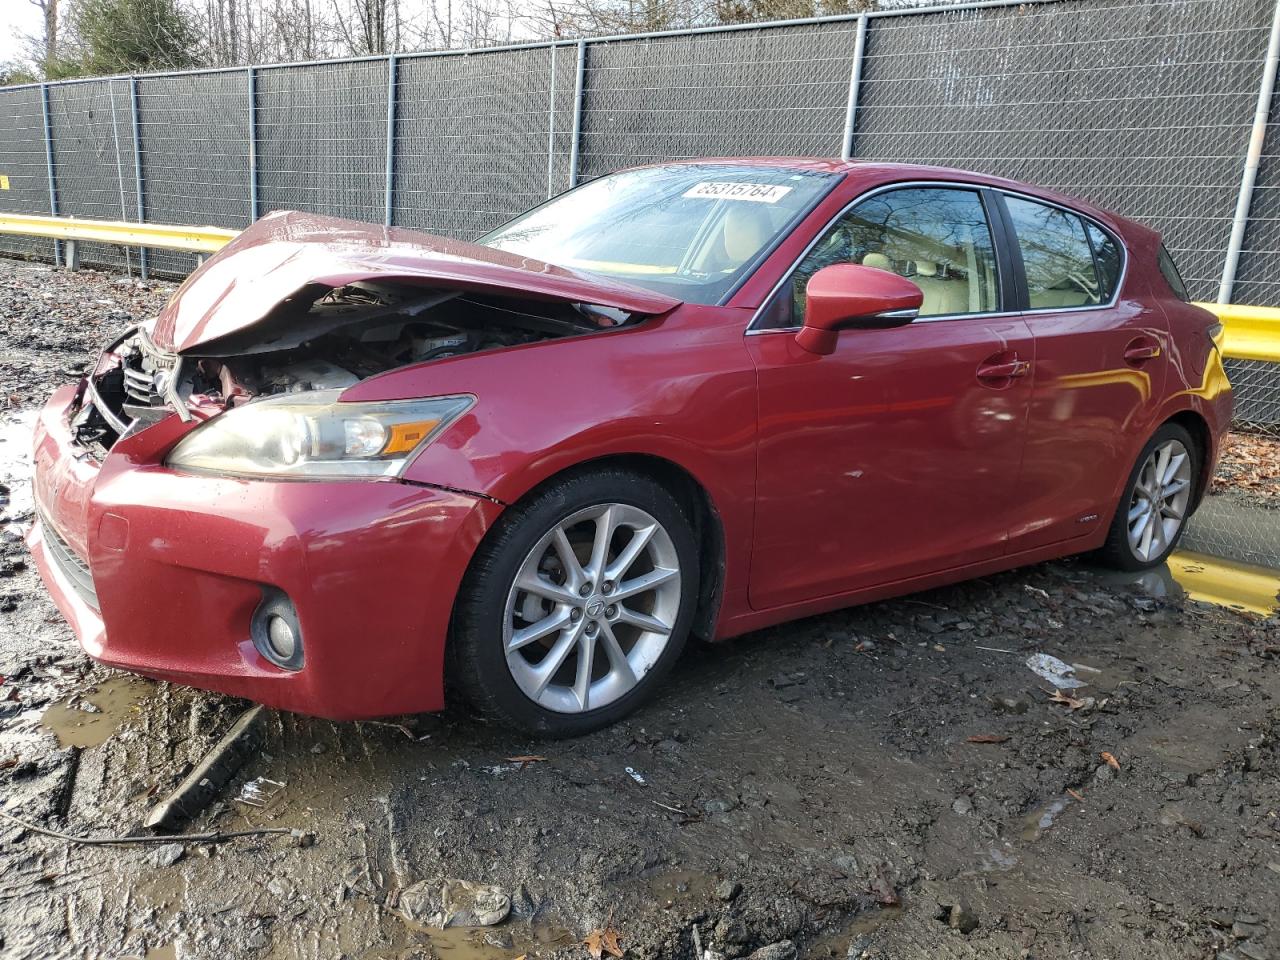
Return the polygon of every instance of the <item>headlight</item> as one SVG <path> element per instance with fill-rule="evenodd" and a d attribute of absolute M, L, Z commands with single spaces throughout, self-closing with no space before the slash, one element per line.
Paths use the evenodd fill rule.
<path fill-rule="evenodd" d="M 339 389 L 287 395 L 250 403 L 220 414 L 184 437 L 171 452 L 166 463 L 180 469 L 257 477 L 338 478 L 394 476 L 404 467 L 412 455 L 475 403 L 470 396 L 441 397 L 424 400 L 338 403 Z"/>

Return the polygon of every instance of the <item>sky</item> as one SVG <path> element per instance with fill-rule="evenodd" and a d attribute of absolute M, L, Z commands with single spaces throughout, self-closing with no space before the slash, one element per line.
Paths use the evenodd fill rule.
<path fill-rule="evenodd" d="M 23 41 L 20 34 L 36 34 L 41 28 L 41 17 L 38 8 L 25 0 L 0 0 L 0 62 L 18 59 L 23 51 Z"/>

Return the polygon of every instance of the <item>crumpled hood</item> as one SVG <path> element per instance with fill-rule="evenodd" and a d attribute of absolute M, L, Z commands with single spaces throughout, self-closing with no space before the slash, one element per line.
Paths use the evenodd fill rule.
<path fill-rule="evenodd" d="M 311 285 L 338 287 L 355 282 L 381 279 L 414 282 L 430 288 L 462 289 L 612 307 L 637 315 L 659 315 L 677 307 L 681 301 L 619 281 L 557 266 L 475 244 L 420 233 L 301 212 L 277 212 L 258 220 L 190 276 L 158 316 L 150 332 L 152 342 L 165 351 L 182 353 L 250 328 L 285 300 Z"/>

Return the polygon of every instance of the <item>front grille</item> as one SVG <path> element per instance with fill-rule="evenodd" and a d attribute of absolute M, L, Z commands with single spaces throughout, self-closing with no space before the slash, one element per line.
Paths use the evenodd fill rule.
<path fill-rule="evenodd" d="M 48 515 L 41 509 L 40 514 L 48 555 L 79 596 L 95 610 L 99 609 L 98 598 L 88 563 L 77 554 L 62 537 L 49 519 Z"/>
<path fill-rule="evenodd" d="M 162 398 L 155 384 L 155 375 L 129 365 L 129 360 L 122 368 L 123 374 L 123 388 L 129 400 L 136 404 L 144 406 L 160 405 Z M 131 362 L 138 363 L 138 359 L 130 357 Z"/>

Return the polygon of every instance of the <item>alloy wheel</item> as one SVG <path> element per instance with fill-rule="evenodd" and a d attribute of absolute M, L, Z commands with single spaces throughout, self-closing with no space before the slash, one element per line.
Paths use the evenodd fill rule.
<path fill-rule="evenodd" d="M 1171 439 L 1158 444 L 1150 453 L 1139 471 L 1128 512 L 1128 543 L 1135 557 L 1143 561 L 1150 561 L 1160 556 L 1175 539 L 1185 521 L 1191 493 L 1191 456 L 1181 441 Z"/>
<path fill-rule="evenodd" d="M 582 713 L 608 705 L 632 690 L 658 661 L 667 646 L 679 611 L 682 585 L 677 551 L 667 530 L 645 510 L 627 504 L 607 503 L 577 511 L 547 532 L 526 556 L 508 593 L 504 622 L 504 650 L 511 675 L 524 694 L 543 708 L 561 713 Z"/>

